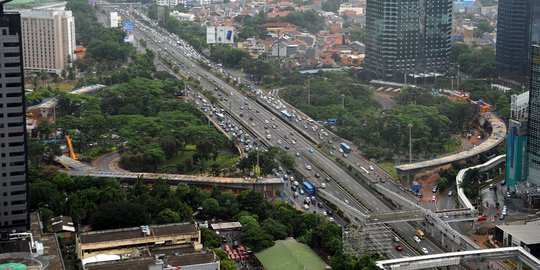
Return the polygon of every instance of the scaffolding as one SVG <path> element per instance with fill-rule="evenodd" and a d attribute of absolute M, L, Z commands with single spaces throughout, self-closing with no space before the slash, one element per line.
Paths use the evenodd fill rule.
<path fill-rule="evenodd" d="M 393 241 L 393 233 L 386 225 L 380 224 L 368 224 L 358 227 L 354 227 L 343 231 L 342 236 L 343 234 L 344 251 L 358 256 L 365 254 L 385 254 L 388 250 L 392 248 L 391 244 Z"/>

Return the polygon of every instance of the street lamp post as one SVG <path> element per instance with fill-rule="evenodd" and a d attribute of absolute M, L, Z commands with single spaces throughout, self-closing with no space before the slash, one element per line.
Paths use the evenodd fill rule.
<path fill-rule="evenodd" d="M 343 94 L 341 94 L 342 100 L 342 109 L 344 109 L 344 101 L 345 95 Z"/>
<path fill-rule="evenodd" d="M 411 136 L 413 124 L 411 123 L 408 124 L 409 130 L 409 163 L 412 163 L 412 136 Z"/>
<path fill-rule="evenodd" d="M 310 105 L 310 83 L 311 77 L 309 80 L 308 78 L 308 83 L 307 87 L 308 93 L 308 105 Z"/>
<path fill-rule="evenodd" d="M 458 63 L 457 68 L 457 91 L 460 91 L 460 76 L 459 72 L 460 66 Z"/>

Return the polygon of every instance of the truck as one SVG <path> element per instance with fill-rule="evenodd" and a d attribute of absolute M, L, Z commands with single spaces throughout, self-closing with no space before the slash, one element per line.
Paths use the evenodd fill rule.
<path fill-rule="evenodd" d="M 425 235 L 423 231 L 419 229 L 416 231 L 416 236 L 421 239 L 424 239 Z"/>

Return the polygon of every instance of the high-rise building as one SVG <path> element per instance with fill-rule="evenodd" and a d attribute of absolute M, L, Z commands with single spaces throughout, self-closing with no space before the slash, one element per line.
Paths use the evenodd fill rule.
<path fill-rule="evenodd" d="M 27 231 L 29 227 L 29 216 L 27 200 L 28 183 L 27 178 L 26 132 L 25 115 L 24 82 L 21 25 L 20 14 L 12 12 L 3 12 L 2 1 L 0 1 L 0 235 L 14 231 Z"/>
<path fill-rule="evenodd" d="M 389 0 L 367 0 L 366 19 L 367 36 L 365 66 L 366 70 L 379 79 L 397 81 L 405 81 L 405 74 L 413 74 L 446 73 L 448 68 L 451 44 L 451 38 L 452 0 L 405 0 L 401 1 Z"/>
<path fill-rule="evenodd" d="M 511 105 L 510 118 L 508 127 L 508 131 L 506 139 L 506 156 L 505 179 L 506 184 L 510 187 L 515 187 L 518 182 L 521 182 L 526 180 L 525 166 L 527 157 L 526 158 L 527 146 L 527 129 L 529 98 L 529 91 L 516 95 L 511 95 Z"/>
<path fill-rule="evenodd" d="M 530 49 L 531 45 L 540 42 L 540 0 L 499 0 L 498 7 L 497 35 L 496 48 L 496 70 L 498 78 L 501 84 L 519 89 L 523 86 L 527 86 L 529 82 L 529 69 Z"/>
<path fill-rule="evenodd" d="M 71 11 L 65 10 L 21 10 L 24 64 L 25 70 L 32 71 L 47 71 L 45 72 L 60 74 L 62 70 L 68 67 L 68 58 L 75 59 L 75 50 L 76 46 L 75 33 L 75 22 Z"/>
<path fill-rule="evenodd" d="M 527 125 L 528 133 L 527 150 L 526 173 L 528 182 L 540 187 L 540 45 L 533 45 L 531 53 L 530 78 L 529 105 L 528 120 Z"/>

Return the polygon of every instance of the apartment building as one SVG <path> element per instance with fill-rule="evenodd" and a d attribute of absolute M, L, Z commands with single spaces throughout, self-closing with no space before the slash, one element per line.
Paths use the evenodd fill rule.
<path fill-rule="evenodd" d="M 67 10 L 23 10 L 21 13 L 24 69 L 27 71 L 33 71 L 37 72 L 44 71 L 52 73 L 60 74 L 62 70 L 68 67 L 68 58 L 75 59 L 76 40 L 75 37 L 75 22 L 71 11 Z"/>

